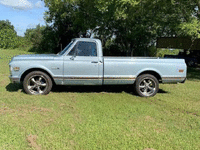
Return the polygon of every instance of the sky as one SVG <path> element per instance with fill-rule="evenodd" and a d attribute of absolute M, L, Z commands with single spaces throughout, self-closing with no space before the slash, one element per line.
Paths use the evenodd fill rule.
<path fill-rule="evenodd" d="M 44 14 L 47 9 L 48 8 L 44 7 L 44 2 L 40 0 L 0 0 L 0 20 L 9 20 L 11 23 L 15 28 L 15 30 L 19 36 L 24 36 L 24 32 L 29 28 L 33 28 L 37 26 L 36 25 L 40 24 L 41 25 L 45 25 L 44 16 Z"/>

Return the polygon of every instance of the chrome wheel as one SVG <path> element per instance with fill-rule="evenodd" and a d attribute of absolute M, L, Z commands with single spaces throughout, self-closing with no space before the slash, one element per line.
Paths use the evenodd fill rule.
<path fill-rule="evenodd" d="M 26 75 L 25 79 L 24 77 L 23 85 L 25 92 L 32 95 L 44 95 L 49 93 L 52 87 L 52 81 L 50 77 L 45 73 L 40 71 L 33 71 Z"/>
<path fill-rule="evenodd" d="M 156 88 L 155 82 L 152 80 L 148 78 L 146 79 L 144 79 L 140 82 L 139 87 L 140 92 L 145 96 L 150 96 L 155 92 Z"/>
<path fill-rule="evenodd" d="M 47 83 L 46 79 L 42 76 L 40 76 L 34 75 L 36 76 L 32 76 L 28 81 L 28 86 L 27 84 L 28 89 L 31 93 L 35 95 L 36 94 L 43 94 L 47 87 Z"/>
<path fill-rule="evenodd" d="M 138 95 L 142 96 L 143 97 L 148 97 L 153 96 L 158 92 L 159 88 L 159 84 L 158 79 L 154 76 L 150 74 L 142 74 L 144 75 L 140 75 L 137 79 L 135 85 L 135 89 Z"/>

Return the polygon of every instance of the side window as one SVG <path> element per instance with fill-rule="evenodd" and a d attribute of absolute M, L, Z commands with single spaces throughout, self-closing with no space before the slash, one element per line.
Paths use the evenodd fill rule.
<path fill-rule="evenodd" d="M 76 52 L 76 56 L 97 56 L 97 52 L 96 43 L 92 42 L 78 42 L 74 48 L 70 51 L 68 55 L 74 55 L 75 51 Z"/>
<path fill-rule="evenodd" d="M 69 56 L 73 56 L 75 52 L 76 46 L 77 45 L 75 45 L 72 50 L 68 53 Z"/>

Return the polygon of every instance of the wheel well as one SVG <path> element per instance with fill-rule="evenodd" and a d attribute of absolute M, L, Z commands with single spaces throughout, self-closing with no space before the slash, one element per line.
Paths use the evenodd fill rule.
<path fill-rule="evenodd" d="M 136 77 L 140 77 L 138 76 L 145 74 L 150 74 L 154 76 L 158 79 L 159 83 L 163 82 L 162 81 L 162 78 L 161 77 L 157 72 L 153 71 L 145 71 L 141 73 Z"/>
<path fill-rule="evenodd" d="M 23 82 L 23 81 L 27 74 L 29 74 L 31 72 L 36 71 L 40 71 L 46 73 L 51 79 L 53 83 L 54 84 L 55 84 L 54 79 L 52 77 L 46 70 L 38 68 L 33 68 L 31 69 L 30 69 L 24 72 L 21 77 L 20 81 Z"/>

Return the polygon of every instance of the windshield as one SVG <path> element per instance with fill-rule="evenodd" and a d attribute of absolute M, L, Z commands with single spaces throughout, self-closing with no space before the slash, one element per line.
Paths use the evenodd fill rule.
<path fill-rule="evenodd" d="M 63 49 L 65 50 L 63 50 L 56 55 L 62 55 L 70 48 L 68 47 L 72 47 L 71 46 L 74 42 L 74 40 L 73 40 Z"/>

